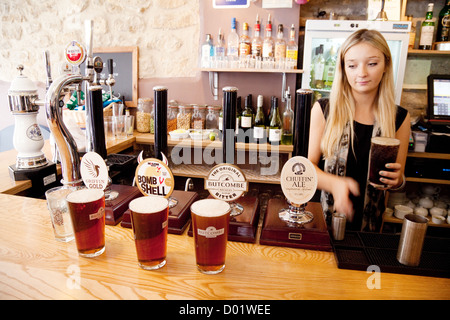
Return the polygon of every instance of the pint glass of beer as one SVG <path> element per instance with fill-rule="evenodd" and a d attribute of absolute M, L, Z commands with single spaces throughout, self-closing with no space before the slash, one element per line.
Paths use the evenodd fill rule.
<path fill-rule="evenodd" d="M 227 242 L 229 218 L 231 208 L 227 202 L 215 199 L 205 199 L 194 202 L 191 206 L 192 228 L 194 237 L 197 268 L 203 273 L 208 274 L 216 274 L 221 272 L 225 267 L 225 261 Z"/>
<path fill-rule="evenodd" d="M 373 137 L 371 140 L 371 146 L 369 168 L 369 183 L 375 187 L 380 188 L 386 187 L 386 185 L 383 185 L 380 180 L 381 177 L 379 173 L 381 171 L 390 171 L 384 166 L 388 163 L 395 163 L 397 156 L 399 148 L 400 142 L 398 139 L 385 137 Z"/>
<path fill-rule="evenodd" d="M 87 257 L 95 257 L 103 253 L 105 249 L 105 202 L 104 191 L 97 189 L 92 189 L 84 188 L 68 194 L 66 198 L 74 230 L 77 247 L 80 256 Z"/>
<path fill-rule="evenodd" d="M 130 202 L 129 207 L 131 214 L 132 229 L 134 233 L 138 262 L 140 267 L 146 270 L 154 270 L 163 267 L 166 263 L 168 225 L 169 203 L 167 199 L 163 197 L 150 195 L 137 198 Z"/>

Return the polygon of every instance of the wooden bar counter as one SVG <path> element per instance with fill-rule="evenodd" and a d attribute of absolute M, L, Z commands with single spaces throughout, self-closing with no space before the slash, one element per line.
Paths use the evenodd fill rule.
<path fill-rule="evenodd" d="M 97 258 L 83 258 L 78 256 L 75 242 L 63 243 L 55 241 L 48 211 L 44 200 L 4 194 L 0 194 L 0 299 L 257 299 L 289 300 L 294 299 L 450 299 L 450 279 L 383 273 L 379 274 L 380 289 L 370 289 L 367 284 L 375 274 L 359 271 L 338 269 L 332 252 L 313 251 L 235 242 L 228 242 L 226 269 L 218 275 L 205 275 L 196 270 L 193 238 L 185 234 L 168 236 L 167 265 L 156 271 L 146 271 L 138 267 L 133 239 L 132 230 L 116 226 L 106 226 L 106 252 Z"/>

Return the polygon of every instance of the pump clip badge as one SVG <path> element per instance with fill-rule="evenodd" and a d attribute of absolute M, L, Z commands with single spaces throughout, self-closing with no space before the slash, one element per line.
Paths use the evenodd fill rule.
<path fill-rule="evenodd" d="M 173 175 L 171 171 L 167 165 L 163 162 L 157 159 L 153 158 L 149 158 L 141 161 L 136 169 L 135 180 L 138 187 L 142 194 L 147 195 L 157 195 L 169 198 L 172 193 L 174 189 L 175 183 Z"/>
<path fill-rule="evenodd" d="M 82 158 L 80 171 L 82 179 L 86 187 L 90 189 L 96 189 L 105 190 L 108 184 L 108 172 L 106 164 L 102 157 L 98 153 L 94 152 L 87 152 Z"/>

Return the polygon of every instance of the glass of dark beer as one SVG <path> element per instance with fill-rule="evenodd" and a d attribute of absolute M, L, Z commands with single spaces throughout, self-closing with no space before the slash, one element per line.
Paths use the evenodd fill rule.
<path fill-rule="evenodd" d="M 159 196 L 150 196 L 138 197 L 130 202 L 129 207 L 131 214 L 132 229 L 134 233 L 138 262 L 139 266 L 146 270 L 154 270 L 163 267 L 166 263 L 167 242 L 168 228 L 169 202 L 166 198 Z"/>
<path fill-rule="evenodd" d="M 383 188 L 388 187 L 380 182 L 381 177 L 379 173 L 381 171 L 389 171 L 389 169 L 385 167 L 387 163 L 395 163 L 397 158 L 400 142 L 398 139 L 385 137 L 373 137 L 371 140 L 371 146 L 369 168 L 369 183 L 377 188 Z"/>
<path fill-rule="evenodd" d="M 229 220 L 231 208 L 227 202 L 215 199 L 205 199 L 194 202 L 191 206 L 192 228 L 194 237 L 197 268 L 201 272 L 207 274 L 216 274 L 221 272 L 225 267 L 225 261 L 228 233 Z"/>
<path fill-rule="evenodd" d="M 72 222 L 78 251 L 80 256 L 87 257 L 95 257 L 101 255 L 105 250 L 105 199 L 103 190 L 83 188 L 84 189 L 77 190 L 67 195 L 66 199 Z"/>

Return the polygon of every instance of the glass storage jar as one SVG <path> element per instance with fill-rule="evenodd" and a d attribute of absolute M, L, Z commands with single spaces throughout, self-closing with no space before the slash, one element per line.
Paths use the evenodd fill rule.
<path fill-rule="evenodd" d="M 205 128 L 208 129 L 218 129 L 218 119 L 215 108 L 216 107 L 210 106 L 207 107 L 208 112 L 206 116 L 205 123 Z"/>
<path fill-rule="evenodd" d="M 194 129 L 201 130 L 205 128 L 205 119 L 202 115 L 200 106 L 196 105 L 194 105 L 193 107 L 192 122 L 191 120 L 192 129 Z"/>
<path fill-rule="evenodd" d="M 150 98 L 141 98 L 138 100 L 138 104 L 136 114 L 136 129 L 137 131 L 142 133 L 146 133 L 150 132 L 150 123 L 152 108 L 152 99 Z"/>
<path fill-rule="evenodd" d="M 178 109 L 177 120 L 177 129 L 180 129 L 189 130 L 191 126 L 191 115 L 190 108 L 186 106 L 182 105 L 180 105 Z"/>
<path fill-rule="evenodd" d="M 178 105 L 174 104 L 172 104 L 168 106 L 167 125 L 167 132 L 170 132 L 177 129 L 177 119 L 178 109 Z"/>

